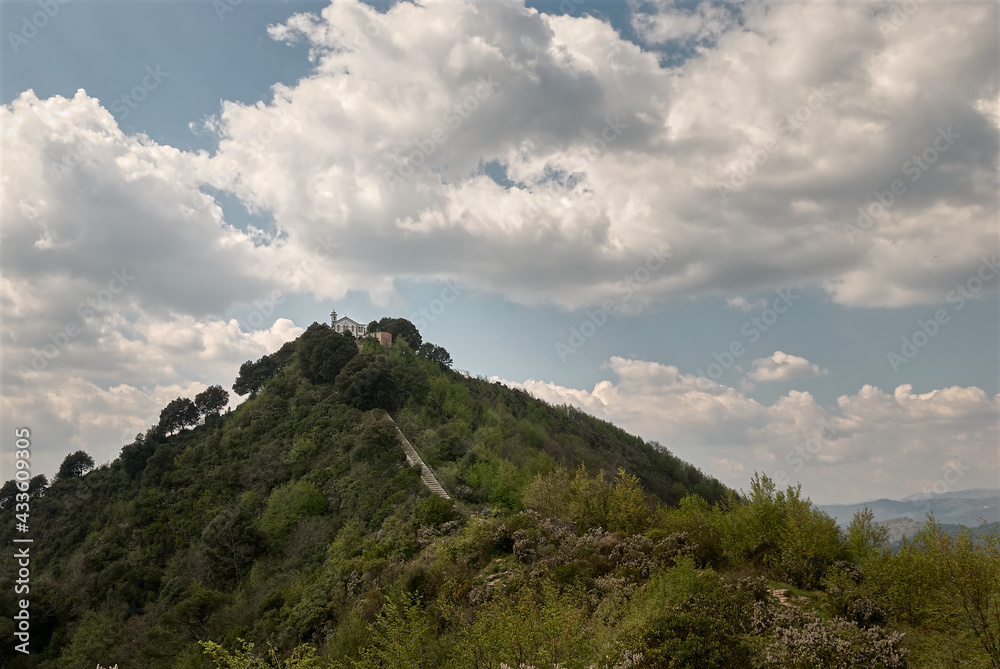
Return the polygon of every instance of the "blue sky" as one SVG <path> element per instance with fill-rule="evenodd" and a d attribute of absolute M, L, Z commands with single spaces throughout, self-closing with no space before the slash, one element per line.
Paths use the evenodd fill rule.
<path fill-rule="evenodd" d="M 41 171 L 4 191 L 4 422 L 30 416 L 45 439 L 48 470 L 78 446 L 106 461 L 171 398 L 219 382 L 228 387 L 241 361 L 270 351 L 334 308 L 363 322 L 389 314 L 420 320 L 424 337 L 449 349 L 458 368 L 527 388 L 550 402 L 572 402 L 670 449 L 737 488 L 755 471 L 784 472 L 820 502 L 920 493 L 959 463 L 977 463 L 955 488 L 996 485 L 1000 312 L 990 261 L 974 299 L 954 297 L 997 252 L 997 38 L 977 31 L 934 63 L 923 60 L 920 44 L 936 23 L 996 22 L 996 5 L 973 3 L 960 10 L 932 2 L 897 26 L 883 4 L 833 5 L 581 2 L 493 3 L 433 2 L 398 20 L 350 2 L 261 2 L 99 2 L 72 0 L 26 41 L 9 37 L 40 10 L 36 2 L 0 3 L 4 37 L 0 75 L 6 129 L 5 175 L 84 156 L 67 177 Z M 136 278 L 43 369 L 17 373 L 109 280 L 111 268 L 135 265 Z M 387 182 L 383 143 L 429 166 L 397 189 Z M 452 130 L 442 98 L 471 101 L 478 78 L 496 73 L 501 82 Z M 800 472 L 788 454 L 809 441 L 823 416 L 843 428 Z M 868 230 L 844 229 L 896 179 L 906 188 Z M 323 237 L 336 240 L 337 260 L 290 280 Z M 783 293 L 796 299 L 769 327 L 752 324 Z M 911 358 L 891 360 L 922 327 L 935 331 Z M 751 173 L 724 201 L 718 190 L 741 165 Z M 598 151 L 595 137 L 617 117 L 625 127 Z M 456 135 L 414 155 L 436 126 Z M 640 269 L 657 247 L 673 254 L 650 273 Z M 958 139 L 929 153 L 940 129 L 953 126 Z M 906 160 L 934 156 L 912 182 Z M 490 211 L 515 211 L 519 222 L 489 221 Z M 797 110 L 807 119 L 791 132 L 780 123 Z M 449 285 L 459 288 L 454 301 L 436 302 Z M 179 215 L 202 192 L 214 198 Z M 371 44 L 355 39 L 366 26 L 375 33 Z M 618 308 L 607 318 L 598 310 L 610 299 Z M 273 137 L 262 128 L 282 115 Z"/>

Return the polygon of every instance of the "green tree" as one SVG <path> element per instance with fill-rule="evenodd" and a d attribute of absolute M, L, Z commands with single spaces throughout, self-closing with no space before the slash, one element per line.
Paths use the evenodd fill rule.
<path fill-rule="evenodd" d="M 241 396 L 249 394 L 252 398 L 262 389 L 265 383 L 273 377 L 290 362 L 296 348 L 296 340 L 285 344 L 276 352 L 262 357 L 255 362 L 247 361 L 241 365 L 238 376 L 233 385 L 234 392 Z"/>
<path fill-rule="evenodd" d="M 943 562 L 937 552 L 937 546 L 932 537 L 919 533 L 912 542 L 905 539 L 892 559 L 867 567 L 866 576 L 872 579 L 881 599 L 894 617 L 913 625 L 920 625 L 926 622 L 937 607 L 940 591 L 944 584 Z"/>
<path fill-rule="evenodd" d="M 400 338 L 404 338 L 413 350 L 418 350 L 423 342 L 422 337 L 414 324 L 408 320 L 403 318 L 394 318 L 384 317 L 378 321 L 378 330 L 388 332 L 392 335 L 394 343 Z"/>
<path fill-rule="evenodd" d="M 7 509 L 15 509 L 16 497 L 21 491 L 13 479 L 6 482 L 0 489 L 0 508 Z M 42 497 L 49 485 L 47 477 L 42 473 L 31 478 L 28 483 L 27 495 L 29 499 L 36 500 Z"/>
<path fill-rule="evenodd" d="M 637 477 L 626 472 L 623 468 L 619 468 L 617 475 L 609 493 L 607 530 L 616 531 L 621 530 L 629 534 L 644 531 L 648 525 L 650 516 L 649 509 L 645 501 L 645 493 Z"/>
<path fill-rule="evenodd" d="M 833 518 L 813 507 L 809 498 L 801 496 L 801 484 L 776 496 L 785 523 L 775 567 L 778 575 L 786 581 L 805 588 L 816 588 L 831 564 L 845 556 L 841 532 Z"/>
<path fill-rule="evenodd" d="M 29 482 L 28 493 L 30 499 L 35 500 L 43 497 L 49 486 L 49 482 L 47 478 L 44 474 L 40 474 L 31 478 Z"/>
<path fill-rule="evenodd" d="M 255 361 L 246 361 L 241 366 L 237 377 L 232 387 L 236 394 L 242 396 L 249 394 L 252 398 L 260 391 L 266 381 L 272 377 L 277 370 L 273 364 L 273 360 L 266 355 Z"/>
<path fill-rule="evenodd" d="M 571 483 L 568 503 L 573 520 L 579 523 L 583 529 L 589 529 L 597 527 L 606 527 L 608 523 L 608 511 L 610 487 L 604 477 L 604 470 L 600 470 L 592 479 L 585 465 L 581 464 L 577 470 Z"/>
<path fill-rule="evenodd" d="M 393 368 L 387 357 L 383 355 L 366 353 L 357 355 L 345 366 L 337 378 L 334 387 L 341 401 L 363 411 L 379 408 L 392 412 L 400 406 L 404 398 L 402 389 L 397 383 L 397 378 L 393 373 Z"/>
<path fill-rule="evenodd" d="M 417 355 L 439 364 L 443 368 L 448 368 L 454 363 L 448 351 L 444 347 L 438 346 L 429 342 L 424 342 L 417 350 Z"/>
<path fill-rule="evenodd" d="M 15 479 L 11 479 L 4 483 L 2 487 L 0 487 L 0 508 L 7 510 L 13 509 L 16 498 L 16 496 L 19 492 Z"/>
<path fill-rule="evenodd" d="M 649 623 L 641 633 L 641 652 L 647 659 L 648 667 L 693 667 L 708 669 L 734 669 L 753 666 L 747 661 L 748 650 L 741 642 L 731 626 L 723 620 L 681 611 L 673 610 L 661 615 Z"/>
<path fill-rule="evenodd" d="M 225 593 L 205 588 L 196 581 L 181 600 L 159 619 L 157 627 L 153 629 L 149 635 L 149 642 L 155 655 L 171 654 L 186 643 L 197 642 L 209 636 L 212 623 L 223 607 L 231 601 L 231 597 Z"/>
<path fill-rule="evenodd" d="M 692 555 L 701 564 L 719 566 L 723 561 L 723 553 L 720 529 L 726 525 L 721 520 L 725 514 L 720 506 L 713 507 L 700 495 L 691 493 L 683 497 L 676 509 L 662 506 L 656 510 L 653 522 L 660 537 L 681 536 L 692 545 Z"/>
<path fill-rule="evenodd" d="M 221 385 L 213 385 L 195 396 L 194 403 L 201 415 L 217 414 L 229 404 L 229 395 L 227 391 L 223 389 Z"/>
<path fill-rule="evenodd" d="M 81 477 L 94 468 L 95 464 L 93 458 L 84 451 L 80 450 L 66 456 L 57 473 L 56 478 L 62 480 Z"/>
<path fill-rule="evenodd" d="M 725 513 L 713 518 L 720 523 L 718 528 L 725 556 L 731 565 L 751 564 L 760 568 L 770 564 L 780 552 L 782 538 L 786 529 L 786 522 L 774 483 L 769 477 L 755 472 L 751 482 L 751 488 L 743 500 L 731 492 L 725 501 Z"/>
<path fill-rule="evenodd" d="M 192 399 L 178 397 L 170 402 L 160 413 L 158 426 L 166 435 L 190 426 L 196 425 L 200 416 L 199 412 Z"/>
<path fill-rule="evenodd" d="M 523 504 L 525 508 L 535 510 L 547 518 L 565 519 L 568 515 L 571 478 L 568 470 L 564 466 L 559 466 L 547 474 L 537 474 L 525 491 L 523 498 Z"/>
<path fill-rule="evenodd" d="M 427 651 L 433 637 L 433 628 L 426 614 L 421 609 L 415 595 L 406 595 L 398 602 L 391 600 L 385 602 L 374 623 L 369 625 L 370 643 L 362 652 L 361 660 L 354 664 L 355 669 L 418 669 L 441 666 Z"/>
<path fill-rule="evenodd" d="M 345 336 L 322 324 L 313 323 L 301 336 L 298 342 L 298 354 L 303 376 L 313 384 L 332 383 L 347 363 L 358 354 L 357 345 L 352 336 Z"/>
<path fill-rule="evenodd" d="M 474 622 L 464 630 L 455 650 L 461 662 L 458 666 L 497 669 L 504 663 L 512 667 L 528 666 L 543 667 L 584 667 L 593 655 L 599 638 L 587 615 L 586 603 L 575 600 L 572 593 L 561 594 L 547 581 L 535 588 L 528 586 L 492 599 L 480 608 Z"/>
<path fill-rule="evenodd" d="M 874 513 L 869 507 L 865 507 L 859 511 L 855 513 L 850 524 L 847 529 L 847 547 L 853 559 L 863 566 L 871 560 L 884 554 L 889 548 L 889 531 L 886 526 L 874 521 Z"/>
<path fill-rule="evenodd" d="M 209 522 L 202 533 L 202 538 L 214 572 L 224 581 L 238 581 L 250 566 L 263 547 L 263 537 L 254 524 L 254 519 L 249 510 L 243 504 L 224 509 Z"/>
<path fill-rule="evenodd" d="M 921 539 L 932 546 L 940 561 L 945 579 L 944 596 L 951 598 L 959 620 L 970 629 L 989 657 L 993 668 L 1000 669 L 1000 536 L 995 525 L 990 529 L 984 527 L 983 541 L 976 541 L 969 529 L 964 527 L 954 537 L 945 532 L 934 519 L 930 517 L 928 525 L 921 531 Z"/>
<path fill-rule="evenodd" d="M 124 470 L 129 477 L 134 479 L 145 469 L 148 459 L 155 452 L 157 441 L 153 436 L 137 434 L 133 443 L 127 445 L 122 448 L 119 456 L 119 460 Z"/>
<path fill-rule="evenodd" d="M 115 623 L 109 618 L 92 611 L 85 611 L 71 640 L 59 657 L 59 667 L 67 669 L 92 669 L 97 661 L 110 666 L 115 663 L 115 658 L 111 655 L 118 636 Z"/>

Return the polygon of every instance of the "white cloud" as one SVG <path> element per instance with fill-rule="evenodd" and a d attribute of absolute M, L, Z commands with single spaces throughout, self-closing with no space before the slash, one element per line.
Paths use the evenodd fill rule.
<path fill-rule="evenodd" d="M 652 362 L 613 357 L 609 364 L 618 381 L 603 380 L 589 391 L 533 380 L 522 383 L 504 382 L 555 404 L 570 403 L 647 439 L 659 441 L 674 453 L 734 487 L 747 489 L 751 471 L 761 471 L 788 483 L 802 482 L 805 493 L 818 503 L 867 498 L 874 494 L 899 498 L 924 489 L 926 482 L 936 480 L 949 464 L 957 461 L 973 467 L 954 488 L 994 485 L 1000 470 L 996 456 L 1000 396 L 991 397 L 978 388 L 951 387 L 918 394 L 908 385 L 899 386 L 892 395 L 869 385 L 839 398 L 837 410 L 821 407 L 808 392 L 791 391 L 770 405 L 761 404 L 736 390 L 692 375 L 682 374 L 675 367 Z"/>
<path fill-rule="evenodd" d="M 750 301 L 741 296 L 738 296 L 733 298 L 726 298 L 726 306 L 729 308 L 737 308 L 744 312 L 749 312 L 758 309 L 764 309 L 767 305 L 767 299 L 760 298 Z"/>
<path fill-rule="evenodd" d="M 332 267 L 347 283 L 363 276 L 453 278 L 519 302 L 590 306 L 612 297 L 618 280 L 643 262 L 649 247 L 672 251 L 671 262 L 641 290 L 641 303 L 709 294 L 735 298 L 779 286 L 817 284 L 842 304 L 877 307 L 942 301 L 952 281 L 975 268 L 982 248 L 995 248 L 997 126 L 987 100 L 997 96 L 997 6 L 926 4 L 901 29 L 882 36 L 872 4 L 846 3 L 748 3 L 738 24 L 706 3 L 689 12 L 666 2 L 636 18 L 652 42 L 685 35 L 712 36 L 681 65 L 666 67 L 597 19 L 541 15 L 512 0 L 490 3 L 438 0 L 421 4 L 398 3 L 385 16 L 353 1 L 335 2 L 318 16 L 300 15 L 271 30 L 276 38 L 310 42 L 317 71 L 293 86 L 278 86 L 271 104 L 226 104 L 214 124 L 224 140 L 210 166 L 238 165 L 236 174 L 217 173 L 217 184 L 270 213 L 288 237 L 284 256 L 290 263 L 317 234 L 335 233 L 343 253 Z M 853 237 L 843 227 L 898 178 L 908 189 L 874 225 Z M 951 127 L 960 137 L 913 183 L 903 171 L 906 161 L 933 145 L 939 128 Z M 299 284 L 321 297 L 335 296 L 338 285 L 315 276 Z M 481 172 L 487 162 L 503 166 L 513 186 L 505 189 Z M 731 183 L 741 168 L 750 172 L 723 202 L 718 185 Z M 496 82 L 488 96 L 475 97 L 483 81 Z M 391 280 L 377 288 L 381 300 L 392 290 Z"/>
<path fill-rule="evenodd" d="M 674 0 L 655 0 L 650 11 L 641 8 L 633 14 L 632 26 L 641 40 L 649 45 L 661 45 L 665 43 L 677 41 L 688 41 L 703 42 L 717 37 L 737 25 L 737 13 L 725 6 L 711 2 L 702 2 L 690 9 L 677 8 Z"/>
<path fill-rule="evenodd" d="M 781 351 L 776 351 L 771 357 L 756 359 L 752 362 L 752 368 L 746 377 L 750 380 L 756 382 L 785 381 L 818 377 L 828 374 L 828 369 L 822 369 L 817 365 L 801 357 L 787 354 Z"/>

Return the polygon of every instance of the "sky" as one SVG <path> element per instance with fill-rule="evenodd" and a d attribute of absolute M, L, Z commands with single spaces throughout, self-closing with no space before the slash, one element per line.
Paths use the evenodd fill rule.
<path fill-rule="evenodd" d="M 755 471 L 802 489 L 816 503 L 841 503 L 1000 485 L 1000 350 L 998 158 L 1000 131 L 1000 12 L 996 3 L 772 2 L 437 0 L 406 2 L 220 0 L 191 2 L 36 0 L 0 2 L 0 424 L 0 479 L 12 476 L 14 427 L 32 429 L 33 473 L 53 474 L 66 455 L 81 448 L 103 463 L 152 424 L 168 401 L 218 383 L 229 389 L 241 363 L 273 351 L 334 310 L 364 323 L 385 316 L 409 318 L 467 374 L 498 380 L 556 404 L 572 404 L 662 446 L 736 489 L 747 489 Z"/>

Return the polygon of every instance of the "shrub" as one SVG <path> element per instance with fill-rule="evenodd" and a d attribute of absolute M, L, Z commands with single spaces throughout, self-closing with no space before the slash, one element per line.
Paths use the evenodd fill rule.
<path fill-rule="evenodd" d="M 546 583 L 537 591 L 527 586 L 502 597 L 495 597 L 481 607 L 474 622 L 465 629 L 456 647 L 460 666 L 496 667 L 503 661 L 514 667 L 525 665 L 540 667 L 567 666 L 576 667 L 583 666 L 595 653 L 600 637 L 593 628 L 587 615 L 586 606 L 566 594 L 560 594 Z"/>
<path fill-rule="evenodd" d="M 274 490 L 268 499 L 266 508 L 261 519 L 261 527 L 269 535 L 273 537 L 283 537 L 294 523 L 306 516 L 319 514 L 325 512 L 326 502 L 322 493 L 314 484 L 303 481 L 297 481 L 282 486 Z"/>
<path fill-rule="evenodd" d="M 856 565 L 838 560 L 827 573 L 823 581 L 833 613 L 843 617 L 865 629 L 886 623 L 888 616 L 884 608 L 880 606 L 870 585 L 864 581 L 864 572 Z"/>
<path fill-rule="evenodd" d="M 527 488 L 523 496 L 523 507 L 537 511 L 547 518 L 565 518 L 568 514 L 568 501 L 571 481 L 569 471 L 564 467 L 560 466 L 548 474 L 537 474 Z"/>
<path fill-rule="evenodd" d="M 652 669 L 656 667 L 697 667 L 701 669 L 733 669 L 750 666 L 747 660 L 749 653 L 730 625 L 724 620 L 702 616 L 678 610 L 672 610 L 648 623 L 640 633 L 638 648 L 632 649 L 644 655 L 645 662 L 639 665 Z"/>
<path fill-rule="evenodd" d="M 216 669 L 311 669 L 320 667 L 315 649 L 311 646 L 304 644 L 294 649 L 288 657 L 283 660 L 279 659 L 276 649 L 269 644 L 267 651 L 257 651 L 254 644 L 237 637 L 234 650 L 229 651 L 215 642 L 201 642 L 205 655 L 211 659 Z"/>
<path fill-rule="evenodd" d="M 419 501 L 416 506 L 414 513 L 414 519 L 418 525 L 426 525 L 439 526 L 454 519 L 457 515 L 453 509 L 455 503 L 434 494 Z"/>
<path fill-rule="evenodd" d="M 888 632 L 878 627 L 863 630 L 853 623 L 840 619 L 824 621 L 813 615 L 799 613 L 789 618 L 799 624 L 790 626 L 779 625 L 775 630 L 772 641 L 765 650 L 765 666 L 784 669 L 852 669 L 859 667 L 878 669 L 901 669 L 905 667 L 908 651 L 900 645 L 904 634 L 897 632 Z"/>

